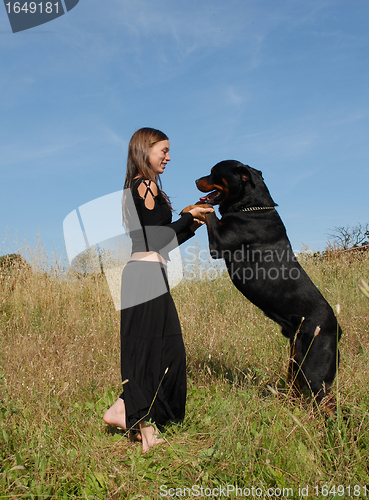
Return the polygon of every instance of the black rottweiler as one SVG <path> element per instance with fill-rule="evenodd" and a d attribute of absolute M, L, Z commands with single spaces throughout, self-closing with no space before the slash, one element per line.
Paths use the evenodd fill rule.
<path fill-rule="evenodd" d="M 219 205 L 220 221 L 214 213 L 206 214 L 210 253 L 214 259 L 224 258 L 231 279 L 240 292 L 282 327 L 282 333 L 290 340 L 291 356 L 289 367 L 289 375 L 297 389 L 305 385 L 309 386 L 318 402 L 328 395 L 334 379 L 339 360 L 338 341 L 341 335 L 341 329 L 331 307 L 297 261 L 292 249 L 283 223 L 274 207 L 276 206 L 263 180 L 261 172 L 234 160 L 227 160 L 217 164 L 211 169 L 211 174 L 196 181 L 197 188 L 208 195 L 200 199 L 200 203 Z"/>

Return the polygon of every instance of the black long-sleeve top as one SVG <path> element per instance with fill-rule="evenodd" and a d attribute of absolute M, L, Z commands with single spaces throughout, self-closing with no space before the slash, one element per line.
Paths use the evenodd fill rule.
<path fill-rule="evenodd" d="M 156 196 L 150 191 L 150 179 L 140 178 L 135 180 L 131 187 L 131 192 L 134 204 L 134 206 L 129 196 L 125 196 L 125 210 L 128 227 L 132 241 L 132 253 L 139 252 L 154 251 L 160 253 L 165 260 L 169 260 L 168 253 L 179 245 L 191 238 L 194 234 L 190 227 L 194 220 L 191 213 L 185 213 L 176 221 L 172 223 L 172 212 L 159 188 Z M 145 201 L 148 191 L 154 199 L 154 207 L 151 209 L 147 208 Z M 144 197 L 139 196 L 138 188 L 142 182 L 149 187 Z"/>

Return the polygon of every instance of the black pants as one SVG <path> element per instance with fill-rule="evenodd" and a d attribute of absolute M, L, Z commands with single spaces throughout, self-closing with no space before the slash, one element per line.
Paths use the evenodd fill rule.
<path fill-rule="evenodd" d="M 127 425 L 128 429 L 134 427 L 139 420 L 152 420 L 160 427 L 169 421 L 183 420 L 185 413 L 186 391 L 186 357 L 179 319 L 168 285 L 165 266 L 155 262 L 139 261 L 130 261 L 124 269 L 122 279 L 121 342 L 121 367 L 122 381 L 129 380 L 123 386 L 123 392 L 120 397 L 125 401 Z"/>

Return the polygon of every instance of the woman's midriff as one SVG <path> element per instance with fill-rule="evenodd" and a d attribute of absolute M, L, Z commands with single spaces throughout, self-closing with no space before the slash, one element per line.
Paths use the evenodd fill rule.
<path fill-rule="evenodd" d="M 136 252 L 131 255 L 130 261 L 135 261 L 139 260 L 140 261 L 159 262 L 165 265 L 167 265 L 166 261 L 160 254 L 156 252 L 151 251 L 149 252 Z"/>

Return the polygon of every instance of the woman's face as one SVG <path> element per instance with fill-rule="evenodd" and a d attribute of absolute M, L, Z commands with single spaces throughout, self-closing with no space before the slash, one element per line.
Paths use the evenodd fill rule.
<path fill-rule="evenodd" d="M 150 147 L 149 154 L 149 163 L 155 175 L 159 175 L 163 173 L 166 165 L 169 160 L 170 162 L 169 149 L 169 140 L 164 140 L 154 144 L 154 145 Z"/>

